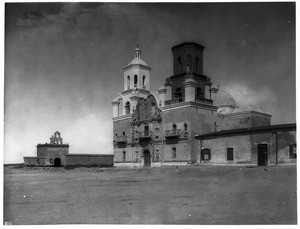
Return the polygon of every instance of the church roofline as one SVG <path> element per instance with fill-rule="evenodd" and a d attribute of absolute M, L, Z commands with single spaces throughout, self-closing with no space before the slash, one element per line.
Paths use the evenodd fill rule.
<path fill-rule="evenodd" d="M 124 114 L 126 115 L 122 115 L 115 117 L 112 118 L 114 122 L 115 121 L 123 120 L 127 119 L 131 119 L 131 114 Z"/>
<path fill-rule="evenodd" d="M 230 113 L 226 114 L 218 113 L 219 116 L 233 116 L 240 115 L 249 114 L 253 114 L 262 116 L 267 117 L 273 117 L 271 116 L 273 115 L 262 112 L 260 112 L 252 110 L 247 110 L 249 111 L 242 111 Z M 218 106 L 221 107 L 223 106 Z"/>
<path fill-rule="evenodd" d="M 140 64 L 130 64 L 125 66 L 124 65 L 123 70 L 129 70 L 133 68 L 138 68 L 148 70 L 150 71 L 151 69 L 152 68 L 146 65 Z"/>
<path fill-rule="evenodd" d="M 248 134 L 263 133 L 274 133 L 286 131 L 296 131 L 296 123 L 293 123 L 289 124 L 284 124 L 274 125 L 264 126 L 245 128 L 235 129 L 218 131 L 201 135 L 195 135 L 195 139 L 200 140 L 215 138 L 223 136 L 242 135 Z"/>
<path fill-rule="evenodd" d="M 62 147 L 69 147 L 69 144 L 56 144 L 46 143 L 44 144 L 38 144 L 37 147 L 59 147 L 57 148 Z"/>
<path fill-rule="evenodd" d="M 112 157 L 115 155 L 111 154 L 66 154 L 65 156 L 69 157 L 70 156 L 81 156 L 96 157 L 100 157 L 98 156 L 107 157 Z"/>
<path fill-rule="evenodd" d="M 233 108 L 238 108 L 238 106 L 234 105 L 215 105 L 218 106 L 220 108 L 226 107 Z"/>
<path fill-rule="evenodd" d="M 133 88 L 129 89 L 128 89 L 121 92 L 122 97 L 124 95 L 131 94 L 133 92 Z M 138 87 L 139 92 L 140 92 L 144 94 L 149 95 L 152 93 L 150 91 L 145 89 L 139 88 Z"/>
<path fill-rule="evenodd" d="M 187 75 L 187 73 L 182 73 L 174 75 L 173 75 L 167 78 L 174 79 L 184 77 L 188 76 Z M 210 78 L 208 76 L 201 74 L 194 73 L 190 73 L 191 75 L 197 78 L 201 78 L 206 80 L 206 79 Z"/>
<path fill-rule="evenodd" d="M 160 108 L 163 111 L 174 109 L 184 108 L 185 107 L 195 107 L 200 108 L 200 107 L 207 110 L 217 111 L 218 107 L 213 105 L 206 104 L 192 101 L 188 101 L 190 102 L 185 102 L 177 103 L 165 106 Z"/>
<path fill-rule="evenodd" d="M 205 48 L 204 46 L 194 42 L 183 42 L 183 43 L 173 46 L 171 50 L 173 51 L 179 48 L 186 46 L 191 46 L 196 47 L 203 50 Z"/>

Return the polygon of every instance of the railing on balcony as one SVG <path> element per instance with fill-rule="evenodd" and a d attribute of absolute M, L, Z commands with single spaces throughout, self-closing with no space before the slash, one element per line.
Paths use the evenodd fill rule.
<path fill-rule="evenodd" d="M 127 136 L 125 135 L 121 136 L 116 136 L 116 139 L 115 139 L 117 143 L 123 143 L 127 142 Z"/>
<path fill-rule="evenodd" d="M 170 105 L 179 103 L 184 102 L 183 98 L 179 98 L 177 99 L 173 99 L 165 101 L 165 105 Z"/>
<path fill-rule="evenodd" d="M 152 131 L 143 131 L 138 133 L 140 134 L 138 135 L 140 140 L 148 140 L 152 138 Z"/>
<path fill-rule="evenodd" d="M 183 102 L 184 102 L 183 98 L 179 98 L 181 99 L 173 99 L 165 101 L 165 105 L 169 105 L 176 104 Z M 201 98 L 196 98 L 195 102 L 196 101 L 197 102 L 206 104 L 211 105 L 213 104 L 213 100 L 209 99 Z"/>
<path fill-rule="evenodd" d="M 165 137 L 167 138 L 180 137 L 180 129 L 173 129 L 171 130 L 166 130 L 165 133 Z"/>
<path fill-rule="evenodd" d="M 196 98 L 196 102 L 207 104 L 212 105 L 213 104 L 213 100 L 202 98 Z"/>

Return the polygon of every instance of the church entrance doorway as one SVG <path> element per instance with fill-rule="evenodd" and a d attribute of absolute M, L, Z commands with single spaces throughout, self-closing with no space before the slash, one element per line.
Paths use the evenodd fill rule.
<path fill-rule="evenodd" d="M 144 167 L 150 167 L 151 165 L 151 155 L 149 150 L 145 150 L 144 153 Z"/>
<path fill-rule="evenodd" d="M 258 166 L 266 166 L 268 162 L 268 145 L 266 144 L 258 144 Z"/>
<path fill-rule="evenodd" d="M 54 167 L 60 167 L 61 165 L 61 159 L 59 158 L 55 158 L 54 161 Z"/>

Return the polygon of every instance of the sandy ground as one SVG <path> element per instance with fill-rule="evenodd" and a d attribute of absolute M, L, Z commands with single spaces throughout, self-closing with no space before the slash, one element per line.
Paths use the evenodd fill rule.
<path fill-rule="evenodd" d="M 269 167 L 267 172 L 263 167 L 248 168 L 244 167 L 192 166 L 188 167 L 180 167 L 179 173 L 175 167 L 167 167 L 144 169 L 96 168 L 78 168 L 71 170 L 65 170 L 61 168 L 40 168 L 4 167 L 4 222 L 27 225 L 42 224 L 293 224 L 297 224 L 296 166 L 285 166 Z"/>

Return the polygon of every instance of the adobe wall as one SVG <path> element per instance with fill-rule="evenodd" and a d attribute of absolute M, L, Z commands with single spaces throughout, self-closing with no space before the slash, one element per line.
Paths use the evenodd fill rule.
<path fill-rule="evenodd" d="M 163 152 L 161 142 L 157 141 L 156 142 L 146 141 L 142 141 L 138 144 L 131 145 L 129 144 L 124 144 L 123 146 L 117 145 L 114 149 L 114 162 L 117 163 L 124 163 L 124 166 L 126 166 L 126 163 L 133 164 L 131 163 L 136 163 L 136 166 L 140 167 L 143 166 L 144 161 L 143 160 L 143 154 L 144 150 L 149 150 L 151 157 L 151 167 L 153 163 L 160 162 L 163 160 Z M 123 160 L 123 152 L 125 152 L 125 160 Z"/>
<path fill-rule="evenodd" d="M 175 142 L 170 141 L 166 140 L 166 142 L 164 146 L 164 163 L 171 162 L 191 162 L 192 158 L 191 157 L 191 141 Z M 177 149 L 176 150 L 176 157 L 174 157 L 172 156 L 173 152 L 173 148 Z"/>
<path fill-rule="evenodd" d="M 131 121 L 130 117 L 125 119 L 113 121 L 113 131 L 114 139 L 117 133 L 117 136 L 123 136 L 123 132 L 125 132 L 125 134 L 127 137 L 128 142 L 130 139 L 131 141 Z"/>
<path fill-rule="evenodd" d="M 216 122 L 216 112 L 199 107 L 191 106 L 185 107 L 176 107 L 175 109 L 165 110 L 163 112 L 163 130 L 172 130 L 173 123 L 176 123 L 177 128 L 181 130 L 181 134 L 180 138 L 187 139 L 185 140 L 190 140 L 189 142 L 182 144 L 186 146 L 178 146 L 178 153 L 180 149 L 183 152 L 180 160 L 189 160 L 194 164 L 197 160 L 197 153 L 196 149 L 197 145 L 194 138 L 195 134 L 202 134 L 209 133 L 214 131 L 214 122 Z M 190 150 L 189 156 L 185 155 L 186 149 Z M 184 124 L 187 123 L 187 131 L 184 131 Z M 169 160 L 169 157 L 165 158 L 167 160 Z M 169 152 L 171 150 L 168 148 Z"/>
<path fill-rule="evenodd" d="M 249 115 L 250 114 L 242 114 L 240 115 L 232 116 L 218 115 L 217 118 L 217 129 L 218 131 L 225 130 L 242 128 L 246 128 L 251 126 L 251 119 Z"/>
<path fill-rule="evenodd" d="M 37 159 L 39 158 L 35 157 L 24 157 L 24 165 L 38 166 L 38 162 Z"/>
<path fill-rule="evenodd" d="M 296 158 L 291 158 L 290 155 L 290 145 L 296 143 L 296 131 L 289 131 L 291 132 L 286 132 L 278 133 L 278 164 L 285 163 L 297 163 Z M 296 151 L 296 147 L 294 150 Z"/>
<path fill-rule="evenodd" d="M 290 145 L 296 143 L 296 134 L 294 130 L 289 132 L 279 132 L 277 138 L 277 150 L 276 147 L 276 133 L 266 133 L 244 134 L 232 136 L 225 136 L 209 139 L 198 141 L 198 146 L 197 144 L 196 150 L 198 153 L 198 159 L 200 156 L 201 148 L 207 148 L 211 150 L 211 159 L 208 161 L 202 161 L 206 163 L 219 164 L 249 164 L 258 165 L 258 146 L 261 144 L 266 144 L 268 148 L 268 165 L 276 165 L 276 149 L 277 151 L 278 159 L 277 160 L 278 164 L 287 163 L 296 163 L 296 158 L 290 158 Z M 233 161 L 227 161 L 227 148 L 233 148 Z"/>
<path fill-rule="evenodd" d="M 250 135 L 251 139 L 251 144 L 252 148 L 251 153 L 253 159 L 256 163 L 257 165 L 258 159 L 258 145 L 261 144 L 267 144 L 268 146 L 268 165 L 274 165 L 276 162 L 276 141 L 275 134 L 269 133 L 261 133 L 259 134 L 258 133 Z"/>
<path fill-rule="evenodd" d="M 267 126 L 271 124 L 271 118 L 267 117 L 257 116 L 258 115 L 253 115 L 252 118 L 252 127 Z"/>
<path fill-rule="evenodd" d="M 66 166 L 74 165 L 93 166 L 91 165 L 106 166 L 112 166 L 113 164 L 113 155 L 90 155 L 86 154 L 88 155 L 68 155 L 64 158 L 66 158 Z"/>
<path fill-rule="evenodd" d="M 271 124 L 271 116 L 263 116 L 267 114 L 260 114 L 257 112 L 253 111 L 249 111 L 247 112 L 241 112 L 226 114 L 218 114 L 217 117 L 217 129 L 218 131 L 225 130 L 235 129 L 253 127 L 263 126 L 267 126 Z"/>
<path fill-rule="evenodd" d="M 46 163 L 44 158 L 32 157 L 24 157 L 24 165 L 31 166 L 44 166 Z"/>
<path fill-rule="evenodd" d="M 211 149 L 211 160 L 204 163 L 221 164 L 252 164 L 257 162 L 251 155 L 251 149 L 250 136 L 245 135 L 243 136 L 235 136 L 218 138 L 206 140 L 202 140 L 202 146 L 200 141 L 198 141 L 198 146 L 197 148 L 199 156 L 202 148 L 206 148 Z M 233 147 L 233 161 L 227 161 L 227 148 Z M 203 162 L 205 161 L 200 161 Z"/>
<path fill-rule="evenodd" d="M 50 144 L 48 145 L 37 146 L 37 157 L 40 158 L 44 158 L 45 161 L 43 165 L 50 166 L 54 165 L 54 159 L 56 158 L 60 158 L 61 160 L 61 165 L 65 165 L 66 163 L 65 159 L 65 155 L 69 153 L 69 151 L 68 147 L 52 146 Z"/>

